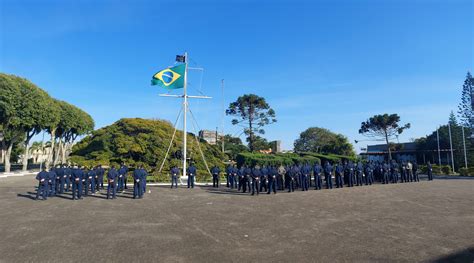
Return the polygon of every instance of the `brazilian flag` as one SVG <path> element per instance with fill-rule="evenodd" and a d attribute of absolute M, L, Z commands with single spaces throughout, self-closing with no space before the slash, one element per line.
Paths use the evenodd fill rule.
<path fill-rule="evenodd" d="M 154 75 L 151 82 L 152 85 L 158 85 L 164 88 L 169 89 L 177 89 L 184 88 L 184 77 L 186 68 L 186 64 L 182 64 L 180 65 L 162 70 L 155 74 Z"/>

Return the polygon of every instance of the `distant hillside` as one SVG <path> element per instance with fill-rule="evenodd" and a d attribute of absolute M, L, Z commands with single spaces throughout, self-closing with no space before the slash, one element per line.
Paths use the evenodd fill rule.
<path fill-rule="evenodd" d="M 151 168 L 160 166 L 170 142 L 174 129 L 171 123 L 167 121 L 142 119 L 138 118 L 124 118 L 110 125 L 95 131 L 90 135 L 86 137 L 74 146 L 71 156 L 71 161 L 80 164 L 88 165 L 103 164 L 117 164 L 123 162 L 129 164 L 142 163 Z M 216 146 L 210 145 L 201 139 L 200 145 L 210 169 L 214 164 L 223 167 L 224 156 Z M 188 134 L 188 154 L 195 162 L 198 170 L 205 171 L 205 167 L 200 154 L 196 140 L 193 134 Z M 170 154 L 182 148 L 183 131 L 178 130 L 170 152 Z M 165 165 L 166 170 L 169 170 L 171 157 L 169 155 Z M 171 162 L 180 163 L 179 160 L 173 159 Z"/>

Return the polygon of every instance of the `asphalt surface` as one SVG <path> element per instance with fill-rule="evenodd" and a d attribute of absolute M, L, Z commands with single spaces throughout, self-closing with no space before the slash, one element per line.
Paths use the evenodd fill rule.
<path fill-rule="evenodd" d="M 221 188 L 217 190 L 207 187 L 172 190 L 166 187 L 148 187 L 152 190 L 144 199 L 134 200 L 128 192 L 120 195 L 117 200 L 106 200 L 103 194 L 76 201 L 69 200 L 69 195 L 38 201 L 33 200 L 35 181 L 33 176 L 0 178 L 0 262 L 226 262 L 470 262 L 474 262 L 474 180 L 463 179 L 389 185 L 379 185 L 329 190 L 250 196 Z"/>

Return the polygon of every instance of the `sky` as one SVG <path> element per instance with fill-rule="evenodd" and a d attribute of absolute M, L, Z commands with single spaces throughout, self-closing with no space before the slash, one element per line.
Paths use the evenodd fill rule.
<path fill-rule="evenodd" d="M 470 0 L 431 0 L 239 1 L 173 1 L 112 0 L 104 1 L 40 1 L 0 0 L 0 72 L 22 76 L 30 80 L 56 98 L 70 102 L 92 115 L 98 128 L 110 125 L 121 118 L 132 117 L 165 119 L 174 122 L 181 105 L 179 99 L 158 97 L 167 91 L 150 85 L 152 74 L 174 64 L 175 55 L 188 51 L 191 67 L 203 67 L 204 71 L 189 71 L 189 95 L 210 95 L 212 100 L 191 100 L 190 107 L 201 129 L 224 129 L 225 133 L 239 135 L 242 128 L 231 125 L 232 116 L 225 116 L 222 128 L 223 110 L 240 95 L 251 93 L 264 97 L 276 113 L 278 122 L 265 127 L 267 140 L 281 140 L 283 149 L 291 150 L 300 133 L 310 127 L 323 127 L 361 142 L 354 144 L 356 150 L 377 142 L 369 141 L 358 133 L 361 122 L 376 114 L 395 113 L 400 114 L 402 123 L 411 123 L 411 127 L 399 137 L 400 142 L 430 134 L 439 125 L 447 123 L 450 112 L 457 110 L 466 73 L 474 69 L 474 2 Z M 224 78 L 224 94 L 220 87 Z"/>

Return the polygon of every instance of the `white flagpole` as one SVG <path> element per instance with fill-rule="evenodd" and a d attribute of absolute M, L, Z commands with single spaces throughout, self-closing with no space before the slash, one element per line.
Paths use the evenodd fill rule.
<path fill-rule="evenodd" d="M 222 151 L 224 154 L 225 150 L 225 141 L 224 124 L 225 113 L 224 102 L 224 79 L 221 80 L 222 96 L 222 117 L 221 121 L 222 127 L 222 136 L 223 136 L 221 140 L 222 140 Z"/>
<path fill-rule="evenodd" d="M 183 158 L 183 171 L 182 176 L 186 176 L 187 155 L 187 84 L 188 64 L 188 55 L 186 51 L 184 55 L 185 57 L 185 65 L 184 86 L 183 105 L 184 109 L 183 128 L 183 151 L 184 149 Z"/>

